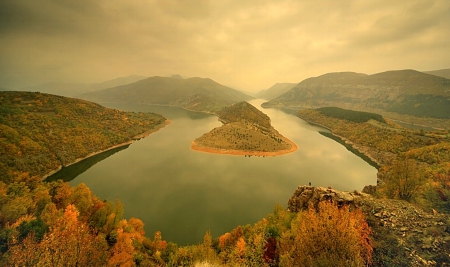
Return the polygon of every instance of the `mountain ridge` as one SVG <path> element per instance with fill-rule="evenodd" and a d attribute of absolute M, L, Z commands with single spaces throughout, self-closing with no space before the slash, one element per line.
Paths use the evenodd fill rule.
<path fill-rule="evenodd" d="M 80 97 L 95 102 L 118 102 L 125 103 L 165 105 L 182 107 L 196 111 L 202 111 L 212 113 L 218 112 L 222 108 L 237 102 L 251 99 L 253 98 L 234 89 L 227 87 L 216 82 L 209 78 L 192 77 L 185 79 L 156 76 L 154 76 L 129 84 L 106 89 L 81 95 Z M 210 103 L 204 103 L 200 106 L 200 102 L 191 103 L 197 97 L 197 101 L 201 95 L 203 101 L 210 101 Z M 206 107 L 205 109 L 198 107 Z"/>
<path fill-rule="evenodd" d="M 263 104 L 264 107 L 317 107 L 334 106 L 342 108 L 378 113 L 391 117 L 404 120 L 408 119 L 408 116 L 450 120 L 450 80 L 413 70 L 398 70 L 396 71 L 388 71 L 370 75 L 352 72 L 329 73 L 316 77 L 312 77 L 304 80 L 282 95 Z"/>

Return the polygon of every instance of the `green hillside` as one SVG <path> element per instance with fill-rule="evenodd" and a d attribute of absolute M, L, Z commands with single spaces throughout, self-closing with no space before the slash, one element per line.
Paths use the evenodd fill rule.
<path fill-rule="evenodd" d="M 197 77 L 185 79 L 178 77 L 151 77 L 140 81 L 95 92 L 83 94 L 81 98 L 100 103 L 105 102 L 112 102 L 142 104 L 151 104 L 176 106 L 189 108 L 193 106 L 192 99 L 199 95 L 203 96 L 203 100 L 207 102 L 213 100 L 212 104 L 208 103 L 202 104 L 206 109 L 202 110 L 194 108 L 195 111 L 215 112 L 217 107 L 221 108 L 237 102 L 251 99 L 252 97 L 238 91 L 222 85 L 210 79 Z M 208 109 L 208 106 L 213 106 L 212 110 Z"/>
<path fill-rule="evenodd" d="M 165 118 L 157 114 L 124 112 L 103 107 L 97 104 L 82 100 L 68 98 L 60 96 L 39 93 L 25 92 L 0 92 L 0 180 L 7 182 L 14 177 L 21 173 L 27 173 L 32 176 L 42 176 L 62 165 L 67 165 L 92 153 L 107 149 L 113 146 L 131 141 L 133 137 L 155 128 L 164 124 Z"/>
<path fill-rule="evenodd" d="M 395 119 L 415 121 L 407 116 L 438 119 L 450 120 L 450 80 L 432 75 L 423 73 L 413 70 L 401 70 L 397 71 L 391 71 L 370 75 L 349 72 L 324 74 L 318 77 L 309 78 L 296 85 L 290 91 L 262 105 L 266 107 L 319 107 L 334 106 L 342 108 L 378 113 Z"/>
<path fill-rule="evenodd" d="M 343 109 L 335 107 L 322 107 L 324 108 L 319 108 L 315 110 L 326 116 L 336 118 L 338 119 L 342 119 L 354 122 L 366 122 L 370 120 L 374 120 L 380 122 L 385 123 L 384 119 L 381 115 L 372 113 L 365 112 L 361 112 L 350 110 Z"/>

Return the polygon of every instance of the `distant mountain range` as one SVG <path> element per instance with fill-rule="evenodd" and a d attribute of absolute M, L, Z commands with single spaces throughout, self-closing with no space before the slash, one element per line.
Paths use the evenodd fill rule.
<path fill-rule="evenodd" d="M 133 75 L 117 78 L 100 83 L 85 84 L 81 83 L 48 82 L 48 83 L 32 86 L 22 88 L 18 91 L 25 91 L 46 93 L 65 96 L 70 97 L 74 97 L 84 93 L 108 88 L 131 83 L 135 82 L 142 79 L 146 78 L 145 76 Z"/>
<path fill-rule="evenodd" d="M 315 77 L 306 79 L 295 86 L 289 91 L 274 99 L 263 104 L 264 107 L 287 107 L 294 108 L 311 107 L 315 108 L 319 107 L 332 106 L 362 111 L 375 112 L 383 115 L 387 112 L 394 114 L 443 119 L 450 119 L 450 80 L 448 79 L 412 70 L 400 70 L 396 71 L 389 71 L 371 75 L 351 72 L 330 73 Z"/>
<path fill-rule="evenodd" d="M 263 90 L 257 93 L 256 97 L 269 100 L 273 99 L 279 96 L 293 88 L 297 83 L 277 83 L 268 89 L 264 90 Z"/>
<path fill-rule="evenodd" d="M 208 78 L 201 78 L 197 77 L 184 79 L 179 76 L 165 77 L 156 76 L 147 78 L 133 83 L 97 91 L 83 94 L 79 96 L 90 101 L 103 103 L 108 102 L 143 104 L 147 104 L 166 105 L 183 107 L 190 110 L 209 112 L 215 113 L 225 107 L 240 101 L 245 101 L 253 98 L 234 89 L 233 89 L 220 84 Z"/>
<path fill-rule="evenodd" d="M 427 71 L 423 72 L 425 73 L 441 77 L 445 78 L 450 79 L 450 69 L 440 69 L 442 70 Z"/>

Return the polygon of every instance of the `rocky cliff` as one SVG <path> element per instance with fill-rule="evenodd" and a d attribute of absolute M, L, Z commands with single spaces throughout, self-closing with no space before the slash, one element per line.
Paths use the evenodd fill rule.
<path fill-rule="evenodd" d="M 297 212 L 307 209 L 310 205 L 315 206 L 322 201 L 330 201 L 342 205 L 349 205 L 354 208 L 361 208 L 366 215 L 367 220 L 373 231 L 374 246 L 374 267 L 378 265 L 383 257 L 393 257 L 392 262 L 395 266 L 425 266 L 450 266 L 450 216 L 446 214 L 440 214 L 433 210 L 427 211 L 417 207 L 405 201 L 389 199 L 379 199 L 367 194 L 358 191 L 350 192 L 344 192 L 329 188 L 305 186 L 299 186 L 288 202 L 288 211 Z M 395 263 L 395 256 L 399 262 Z M 384 258 L 384 262 L 389 261 Z"/>

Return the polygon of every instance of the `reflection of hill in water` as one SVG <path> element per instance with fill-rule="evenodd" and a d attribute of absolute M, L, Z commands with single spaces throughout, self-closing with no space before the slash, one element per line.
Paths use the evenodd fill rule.
<path fill-rule="evenodd" d="M 59 180 L 63 180 L 64 182 L 68 182 L 72 180 L 83 173 L 97 163 L 103 160 L 116 153 L 129 147 L 129 145 L 125 145 L 117 148 L 106 151 L 83 160 L 67 167 L 64 167 L 59 171 L 45 179 L 46 182 L 56 181 Z"/>
<path fill-rule="evenodd" d="M 212 116 L 216 116 L 215 115 L 209 114 L 202 112 L 198 112 L 194 111 L 184 110 L 186 111 L 186 115 L 191 119 L 195 120 L 197 119 L 201 119 Z"/>

